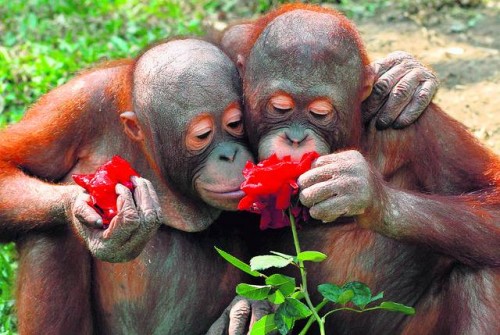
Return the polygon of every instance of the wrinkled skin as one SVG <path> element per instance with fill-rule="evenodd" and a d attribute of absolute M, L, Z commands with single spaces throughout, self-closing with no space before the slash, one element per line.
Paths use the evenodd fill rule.
<path fill-rule="evenodd" d="M 367 107 L 379 104 L 383 95 L 378 91 L 407 71 L 390 71 L 380 77 L 382 82 L 369 99 L 377 74 L 372 72 L 355 29 L 341 17 L 313 6 L 289 5 L 278 11 L 260 33 L 249 51 L 238 55 L 243 81 L 249 139 L 261 160 L 274 153 L 296 157 L 314 149 L 323 155 L 314 163 L 314 167 L 299 178 L 300 200 L 309 207 L 311 216 L 323 223 L 304 225 L 300 233 L 301 247 L 306 250 L 320 250 L 331 257 L 308 272 L 310 288 L 325 282 L 342 283 L 354 280 L 365 282 L 376 292 L 385 290 L 385 298 L 415 307 L 418 313 L 413 317 L 385 312 L 358 314 L 336 314 L 327 318 L 327 333 L 344 334 L 498 334 L 500 326 L 496 316 L 500 312 L 493 298 L 499 294 L 498 256 L 500 211 L 500 161 L 495 155 L 482 146 L 460 125 L 431 103 L 414 124 L 402 130 L 378 130 L 390 126 L 399 128 L 408 120 L 416 120 L 414 110 L 432 95 L 433 76 L 409 80 L 408 84 L 396 84 L 396 94 L 391 94 L 379 114 L 365 126 L 366 116 L 362 117 Z M 268 231 L 255 244 L 258 255 L 273 250 L 293 254 L 290 231 Z M 391 98 L 414 96 L 407 115 L 384 108 L 397 104 Z M 421 80 L 427 81 L 416 92 L 402 95 L 400 89 Z M 321 299 L 316 293 L 312 298 L 317 304 Z"/>
<path fill-rule="evenodd" d="M 187 39 L 171 41 L 154 47 L 135 60 L 117 62 L 86 72 L 46 95 L 27 112 L 25 119 L 1 132 L 0 188 L 1 238 L 7 240 L 16 237 L 20 256 L 17 304 L 20 334 L 142 334 L 147 333 L 182 334 L 204 334 L 232 301 L 236 283 L 242 280 L 242 273 L 228 265 L 213 249 L 214 244 L 241 257 L 245 252 L 239 230 L 244 229 L 244 218 L 239 218 L 239 225 L 223 223 L 234 222 L 234 218 L 217 219 L 223 210 L 234 210 L 242 194 L 238 189 L 243 179 L 241 174 L 244 164 L 253 157 L 245 146 L 240 103 L 240 86 L 236 68 L 220 50 L 207 42 Z M 102 229 L 102 219 L 87 202 L 88 196 L 80 187 L 71 184 L 71 175 L 92 173 L 115 154 L 124 157 L 142 177 L 133 179 L 134 192 L 119 183 L 116 187 L 118 212 L 107 229 Z M 185 278 L 199 278 L 202 273 L 204 280 L 189 281 Z M 74 230 L 64 225 L 72 221 Z M 206 295 L 210 291 L 218 292 L 216 296 Z"/>
<path fill-rule="evenodd" d="M 434 73 L 429 70 L 409 54 L 401 51 L 396 51 L 384 58 L 371 63 L 370 66 L 375 74 L 373 89 L 371 95 L 362 103 L 362 115 L 365 122 L 370 121 L 375 115 L 377 120 L 376 127 L 381 130 L 391 127 L 397 129 L 406 127 L 414 123 L 431 102 L 438 88 L 439 83 Z"/>
<path fill-rule="evenodd" d="M 301 188 L 300 197 L 301 203 L 309 208 L 309 214 L 314 218 L 323 222 L 332 222 L 342 216 L 357 216 L 369 211 L 372 216 L 376 217 L 379 213 L 372 213 L 375 208 L 380 208 L 381 197 L 376 191 L 381 188 L 380 181 L 360 152 L 352 150 L 341 152 L 335 155 L 326 155 L 319 158 L 312 164 L 312 169 L 301 176 L 298 181 Z"/>
<path fill-rule="evenodd" d="M 223 335 L 227 334 L 232 335 L 242 335 L 247 334 L 249 329 L 252 329 L 254 323 L 264 316 L 273 312 L 274 312 L 274 308 L 268 301 L 256 301 L 250 300 L 240 297 L 236 297 L 226 309 L 220 317 L 211 327 L 207 333 L 207 335 Z"/>
<path fill-rule="evenodd" d="M 155 190 L 149 180 L 134 177 L 133 180 L 135 188 L 133 193 L 126 187 L 120 184 L 116 184 L 117 202 L 117 215 L 111 221 L 106 231 L 99 226 L 92 225 L 93 222 L 99 222 L 101 218 L 89 204 L 89 194 L 80 193 L 73 206 L 73 212 L 76 219 L 74 223 L 78 232 L 87 243 L 87 247 L 96 258 L 111 262 L 117 262 L 134 259 L 141 253 L 145 245 L 156 232 L 158 228 L 163 222 L 163 217 L 159 200 Z"/>
<path fill-rule="evenodd" d="M 434 73 L 411 55 L 402 51 L 394 51 L 384 58 L 371 62 L 370 67 L 374 74 L 374 82 L 372 94 L 362 103 L 362 116 L 364 122 L 370 122 L 374 117 L 377 121 L 377 129 L 382 130 L 389 128 L 400 129 L 408 126 L 415 122 L 428 106 L 438 89 L 439 82 Z M 227 52 L 234 62 L 238 64 L 238 54 L 245 46 L 252 32 L 252 23 L 232 25 L 225 31 L 220 42 L 222 48 Z"/>

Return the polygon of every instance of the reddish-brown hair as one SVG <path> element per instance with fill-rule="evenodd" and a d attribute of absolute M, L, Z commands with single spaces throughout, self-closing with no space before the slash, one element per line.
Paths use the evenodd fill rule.
<path fill-rule="evenodd" d="M 281 6 L 275 10 L 270 12 L 253 22 L 254 28 L 248 40 L 247 45 L 243 48 L 242 53 L 246 59 L 254 45 L 261 34 L 265 29 L 269 23 L 282 14 L 296 10 L 304 10 L 331 15 L 339 20 L 342 28 L 350 32 L 354 39 L 359 50 L 362 61 L 364 65 L 368 65 L 370 63 L 369 58 L 363 43 L 359 34 L 353 23 L 349 20 L 340 12 L 336 10 L 315 5 L 296 3 L 291 4 L 286 4 Z"/>

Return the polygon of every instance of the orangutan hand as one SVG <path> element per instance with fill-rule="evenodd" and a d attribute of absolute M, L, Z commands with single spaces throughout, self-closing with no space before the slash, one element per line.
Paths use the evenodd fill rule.
<path fill-rule="evenodd" d="M 111 221 L 107 229 L 102 229 L 102 219 L 99 215 L 88 203 L 89 195 L 83 192 L 77 196 L 72 208 L 73 218 L 73 223 L 78 233 L 85 242 L 91 253 L 98 259 L 109 262 L 123 262 L 131 260 L 138 256 L 159 227 L 163 221 L 161 209 L 157 195 L 150 181 L 139 177 L 132 177 L 135 188 L 133 193 L 126 187 L 117 183 L 115 190 L 118 195 L 117 202 L 117 214 Z"/>
<path fill-rule="evenodd" d="M 211 327 L 207 333 L 207 335 L 239 335 L 248 334 L 256 321 L 266 315 L 275 312 L 273 307 L 268 301 L 261 301 L 249 300 L 238 295 L 225 310 L 221 316 Z"/>
<path fill-rule="evenodd" d="M 396 129 L 406 127 L 415 122 L 418 118 L 425 110 L 430 103 L 438 88 L 439 83 L 434 73 L 418 61 L 411 55 L 405 52 L 397 51 L 390 54 L 385 58 L 374 62 L 371 65 L 375 73 L 375 81 L 371 95 L 363 102 L 362 110 L 364 122 L 368 122 L 375 116 L 377 129 L 385 129 L 391 127 Z"/>
<path fill-rule="evenodd" d="M 372 172 L 370 165 L 359 151 L 350 150 L 319 157 L 312 165 L 312 169 L 299 176 L 298 183 L 301 189 L 300 194 L 300 202 L 310 208 L 309 213 L 312 218 L 325 222 L 331 222 L 341 216 L 361 216 L 365 214 L 374 215 L 380 215 L 375 210 L 380 208 L 379 202 L 381 197 L 378 191 L 382 188 L 379 180 L 379 176 Z"/>

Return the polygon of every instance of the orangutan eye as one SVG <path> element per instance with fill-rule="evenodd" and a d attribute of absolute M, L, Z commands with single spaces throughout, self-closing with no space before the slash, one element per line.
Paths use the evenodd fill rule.
<path fill-rule="evenodd" d="M 334 110 L 333 106 L 329 101 L 321 99 L 321 100 L 314 101 L 314 102 L 309 105 L 309 113 L 315 118 L 319 120 L 323 120 L 333 116 L 333 112 Z"/>
<path fill-rule="evenodd" d="M 242 121 L 240 119 L 239 121 L 230 122 L 227 126 L 232 129 L 236 129 L 237 128 L 241 125 L 242 125 Z"/>
<path fill-rule="evenodd" d="M 213 138 L 214 126 L 213 120 L 211 116 L 207 114 L 202 114 L 192 120 L 188 127 L 186 138 L 186 146 L 189 150 L 194 151 L 198 151 L 203 149 L 207 147 L 211 142 Z"/>
<path fill-rule="evenodd" d="M 289 95 L 280 94 L 280 95 L 273 96 L 270 100 L 270 104 L 275 112 L 283 114 L 284 113 L 286 113 L 290 111 L 294 108 L 294 103 L 291 97 L 287 96 Z"/>
<path fill-rule="evenodd" d="M 202 134 L 195 136 L 199 139 L 202 140 L 206 139 L 210 136 L 211 132 L 211 130 L 208 131 Z"/>
<path fill-rule="evenodd" d="M 275 106 L 274 105 L 274 110 L 279 113 L 285 113 L 291 111 L 291 108 L 279 108 Z"/>
<path fill-rule="evenodd" d="M 228 133 L 234 136 L 240 137 L 244 134 L 243 119 L 243 114 L 240 108 L 234 104 L 224 111 L 223 117 L 223 121 L 224 127 Z"/>

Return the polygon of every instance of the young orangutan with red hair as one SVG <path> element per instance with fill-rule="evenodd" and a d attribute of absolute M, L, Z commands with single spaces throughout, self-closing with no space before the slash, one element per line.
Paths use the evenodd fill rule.
<path fill-rule="evenodd" d="M 310 214 L 318 223 L 304 224 L 300 234 L 302 249 L 324 251 L 330 258 L 308 272 L 311 288 L 323 282 L 343 283 L 354 280 L 365 282 L 375 291 L 385 291 L 385 298 L 415 307 L 418 313 L 413 317 L 383 312 L 358 314 L 338 313 L 327 319 L 328 334 L 500 334 L 500 305 L 496 302 L 500 289 L 500 159 L 476 140 L 465 128 L 432 103 L 413 125 L 398 131 L 391 129 L 382 132 L 378 129 L 389 124 L 394 111 L 390 109 L 376 119 L 366 122 L 362 115 L 372 102 L 369 97 L 373 90 L 378 93 L 396 78 L 389 70 L 387 80 L 374 84 L 374 75 L 359 35 L 353 24 L 338 12 L 316 6 L 296 4 L 287 5 L 239 28 L 240 38 L 236 43 L 229 28 L 222 40 L 227 52 L 237 61 L 243 81 L 245 102 L 245 121 L 250 142 L 260 161 L 274 153 L 300 158 L 305 152 L 316 151 L 322 155 L 299 179 L 301 203 L 310 208 Z M 289 231 L 263 232 L 269 242 L 255 241 L 261 252 L 271 250 L 293 253 Z M 393 94 L 410 106 L 420 104 L 429 88 L 425 81 L 413 95 L 404 87 L 420 84 L 421 79 L 414 76 L 407 82 L 399 82 Z M 403 115 L 397 122 L 402 125 L 411 119 Z"/>

